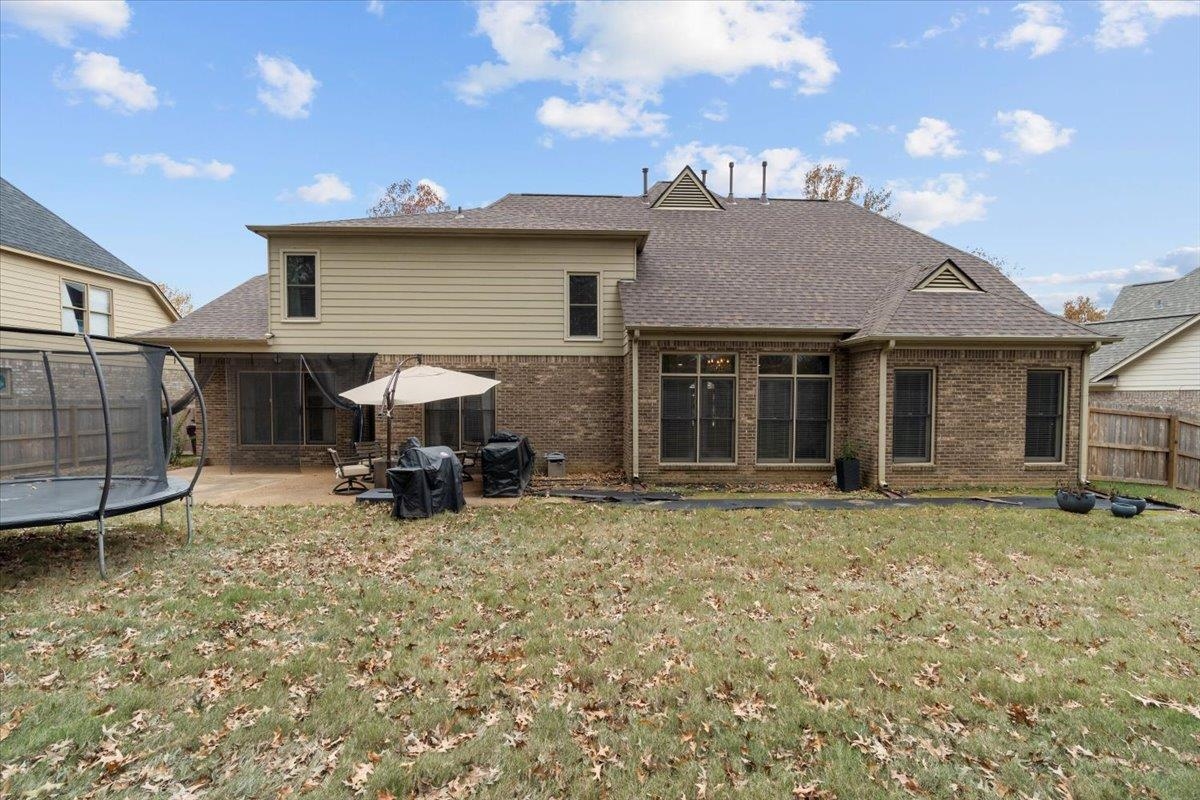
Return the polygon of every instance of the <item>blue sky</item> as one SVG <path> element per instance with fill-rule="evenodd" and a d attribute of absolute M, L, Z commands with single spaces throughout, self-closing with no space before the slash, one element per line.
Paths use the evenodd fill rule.
<path fill-rule="evenodd" d="M 201 303 L 265 269 L 265 243 L 244 225 L 363 216 L 383 186 L 405 177 L 433 181 L 452 205 L 479 206 L 511 191 L 637 193 L 643 164 L 661 179 L 683 164 L 720 170 L 715 180 L 724 189 L 727 160 L 737 160 L 739 189 L 757 194 L 757 162 L 770 160 L 770 193 L 798 196 L 808 164 L 832 160 L 894 192 L 901 221 L 960 247 L 983 249 L 1020 266 L 1020 283 L 1055 311 L 1065 296 L 1083 291 L 1107 301 L 1121 283 L 1166 278 L 1200 265 L 1200 3 L 893 3 L 581 5 L 356 2 L 322 3 L 0 2 L 0 173 L 147 275 L 190 290 Z"/>

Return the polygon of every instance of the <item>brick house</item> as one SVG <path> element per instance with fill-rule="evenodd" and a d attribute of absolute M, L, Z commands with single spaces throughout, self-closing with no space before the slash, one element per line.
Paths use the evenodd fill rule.
<path fill-rule="evenodd" d="M 350 381 L 338 363 L 374 357 L 373 374 L 380 377 L 406 358 L 493 375 L 502 382 L 490 395 L 400 409 L 393 421 L 397 435 L 466 448 L 499 427 L 528 433 L 539 451 L 564 451 L 571 471 L 617 470 L 653 482 L 786 482 L 826 480 L 843 449 L 858 453 L 868 482 L 893 485 L 1048 484 L 1084 476 L 1088 354 L 1109 337 L 1049 314 L 988 263 L 849 202 L 720 197 L 688 167 L 676 177 L 631 196 L 511 194 L 483 208 L 422 215 L 249 227 L 267 242 L 267 274 L 254 277 L 178 322 L 142 335 L 195 356 L 206 389 L 213 460 L 232 466 L 320 463 L 326 447 L 373 435 L 379 420 L 331 406 L 317 384 Z"/>

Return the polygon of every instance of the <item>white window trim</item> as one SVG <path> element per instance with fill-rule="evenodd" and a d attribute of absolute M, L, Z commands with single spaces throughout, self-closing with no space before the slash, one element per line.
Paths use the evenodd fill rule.
<path fill-rule="evenodd" d="M 789 353 L 785 352 L 765 352 L 757 354 L 760 365 L 762 356 L 788 356 L 792 358 L 792 371 L 791 375 L 757 373 L 755 385 L 756 394 L 755 443 L 755 466 L 774 468 L 792 467 L 797 468 L 817 468 L 832 467 L 834 463 L 833 449 L 836 412 L 836 359 L 833 352 L 794 351 Z M 798 379 L 828 379 L 830 408 L 829 423 L 827 434 L 827 450 L 830 457 L 826 460 L 795 460 L 794 455 L 794 443 L 797 399 L 794 385 L 792 391 L 792 407 L 791 430 L 789 436 L 789 460 L 760 461 L 758 455 L 758 429 L 757 392 L 762 378 L 779 380 L 790 379 L 793 383 Z M 829 357 L 830 369 L 828 375 L 806 374 L 795 373 L 796 356 Z"/>
<path fill-rule="evenodd" d="M 720 349 L 706 351 L 683 350 L 675 351 L 660 351 L 658 355 L 658 441 L 657 457 L 659 466 L 664 469 L 697 468 L 716 468 L 734 466 L 738 464 L 739 395 L 738 386 L 740 379 L 740 354 L 733 352 L 728 353 L 734 360 L 732 373 L 705 373 L 700 370 L 702 355 L 725 355 Z M 707 377 L 730 378 L 734 380 L 734 396 L 732 442 L 732 461 L 672 461 L 664 460 L 662 454 L 662 395 L 663 379 L 669 377 L 690 377 L 700 378 Z M 662 361 L 664 355 L 684 355 L 697 357 L 697 372 L 691 373 L 663 372 Z M 696 453 L 699 458 L 699 407 L 697 404 L 697 430 Z"/>
<path fill-rule="evenodd" d="M 69 307 L 62 304 L 62 295 L 68 283 L 84 286 L 84 332 L 92 336 L 92 314 L 95 313 L 101 316 L 107 316 L 109 321 L 109 330 L 107 334 L 95 334 L 99 335 L 116 336 L 115 324 L 116 312 L 115 306 L 116 294 L 111 287 L 70 278 L 63 276 L 60 280 L 59 330 L 62 330 L 61 311 Z M 93 312 L 90 303 L 92 290 L 108 292 L 109 298 L 109 312 Z M 69 331 L 73 333 L 78 331 Z"/>
<path fill-rule="evenodd" d="M 1059 372 L 1062 376 L 1060 402 L 1060 413 L 1062 421 L 1059 446 L 1060 456 L 1057 460 L 1045 459 L 1030 460 L 1023 452 L 1023 466 L 1034 469 L 1066 466 L 1067 450 L 1069 380 L 1069 370 L 1062 368 L 1045 368 L 1031 367 L 1026 370 L 1026 409 L 1028 400 L 1028 377 L 1030 372 Z M 1025 420 L 1027 427 L 1028 419 L 1026 410 Z"/>
<path fill-rule="evenodd" d="M 321 292 L 322 270 L 320 249 L 290 249 L 280 251 L 279 263 L 280 281 L 280 299 L 281 321 L 291 323 L 316 323 L 321 321 Z M 288 315 L 287 294 L 287 272 L 286 263 L 288 255 L 313 255 L 315 260 L 314 301 L 315 313 L 313 317 L 292 317 Z"/>
<path fill-rule="evenodd" d="M 604 335 L 603 300 L 603 272 L 592 270 L 569 270 L 564 272 L 564 335 L 563 340 L 567 342 L 596 342 L 603 341 Z M 570 331 L 570 280 L 571 276 L 583 276 L 596 277 L 596 307 L 597 317 L 596 336 L 571 336 Z"/>
<path fill-rule="evenodd" d="M 936 449 L 937 411 L 938 407 L 937 396 L 938 375 L 936 367 L 895 367 L 892 371 L 891 383 L 892 397 L 892 411 L 887 422 L 891 432 L 889 439 L 891 457 L 889 466 L 902 469 L 912 467 L 928 468 L 936 465 Z M 894 440 L 894 428 L 896 393 L 896 373 L 902 371 L 906 372 L 921 371 L 930 372 L 930 420 L 929 443 L 929 459 L 924 461 L 906 460 L 898 460 L 895 453 Z"/>

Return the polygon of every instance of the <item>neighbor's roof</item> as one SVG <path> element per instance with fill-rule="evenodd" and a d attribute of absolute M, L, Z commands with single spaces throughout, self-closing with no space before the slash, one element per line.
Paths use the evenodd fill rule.
<path fill-rule="evenodd" d="M 251 278 L 171 325 L 138 334 L 138 339 L 180 341 L 263 341 L 268 331 L 268 276 L 264 274 Z"/>
<path fill-rule="evenodd" d="M 1092 380 L 1100 379 L 1116 367 L 1150 349 L 1200 314 L 1200 267 L 1180 278 L 1170 281 L 1132 285 L 1123 287 L 1104 321 L 1092 323 L 1088 326 L 1103 334 L 1123 337 L 1122 341 L 1104 346 L 1093 355 L 1090 363 Z"/>
<path fill-rule="evenodd" d="M 133 280 L 150 283 L 148 278 L 118 258 L 44 206 L 37 202 L 5 179 L 0 178 L 0 245 L 91 268 Z"/>

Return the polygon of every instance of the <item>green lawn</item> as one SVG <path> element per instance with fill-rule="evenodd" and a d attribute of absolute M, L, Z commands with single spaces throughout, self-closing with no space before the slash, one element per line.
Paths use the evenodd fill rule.
<path fill-rule="evenodd" d="M 0 537 L 0 797 L 333 797 L 856 798 L 891 797 L 1183 798 L 1200 796 L 1200 531 L 1196 516 L 1152 512 L 1132 520 L 1011 509 L 927 508 L 880 511 L 668 512 L 527 500 L 514 509 L 481 510 L 399 525 L 379 510 L 345 507 L 246 509 L 199 507 L 197 543 L 184 548 L 178 535 L 120 520 L 110 536 L 110 582 L 96 579 L 91 536 L 81 528 Z"/>

